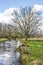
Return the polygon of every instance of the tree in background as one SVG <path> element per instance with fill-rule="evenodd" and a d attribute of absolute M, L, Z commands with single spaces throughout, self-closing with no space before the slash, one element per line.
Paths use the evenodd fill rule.
<path fill-rule="evenodd" d="M 14 12 L 16 16 L 16 18 L 11 20 L 15 23 L 14 28 L 15 32 L 18 37 L 23 37 L 27 39 L 28 38 L 32 36 L 32 37 L 37 35 L 38 31 L 39 30 L 40 30 L 39 26 L 41 25 L 40 20 L 41 22 L 41 16 L 40 18 L 39 13 L 35 12 L 37 13 L 33 12 L 32 13 L 32 8 L 28 7 L 30 8 L 25 7 L 27 8 L 22 8 L 21 7 L 20 12 L 18 16 L 17 12 Z M 13 17 L 15 16 L 13 15 L 12 15 Z"/>

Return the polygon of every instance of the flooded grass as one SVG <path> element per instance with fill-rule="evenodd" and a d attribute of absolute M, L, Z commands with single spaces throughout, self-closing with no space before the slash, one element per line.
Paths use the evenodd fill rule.
<path fill-rule="evenodd" d="M 3 43 L 0 44 L 0 65 L 21 65 L 19 61 L 20 53 L 19 52 L 15 52 L 16 48 L 18 44 L 19 43 L 15 40 L 10 40 L 12 41 L 6 41 L 3 46 Z"/>
<path fill-rule="evenodd" d="M 0 43 L 4 42 L 8 40 L 7 38 L 0 38 Z"/>

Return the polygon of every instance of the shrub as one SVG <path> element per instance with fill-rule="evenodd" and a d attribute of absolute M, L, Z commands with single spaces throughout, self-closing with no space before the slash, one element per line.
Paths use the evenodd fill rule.
<path fill-rule="evenodd" d="M 27 56 L 23 56 L 21 59 L 22 64 L 25 65 L 28 63 L 28 57 Z"/>

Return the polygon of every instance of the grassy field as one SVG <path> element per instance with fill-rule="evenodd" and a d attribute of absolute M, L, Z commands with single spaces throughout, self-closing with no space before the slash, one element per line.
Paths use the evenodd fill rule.
<path fill-rule="evenodd" d="M 4 38 L 0 38 L 0 43 L 7 41 L 9 39 Z"/>
<path fill-rule="evenodd" d="M 26 42 L 20 47 L 19 46 L 19 50 L 21 54 L 20 60 L 22 64 L 23 65 L 33 65 L 31 63 L 35 60 L 39 60 L 43 62 L 43 40 L 32 40 L 28 41 L 24 41 Z"/>

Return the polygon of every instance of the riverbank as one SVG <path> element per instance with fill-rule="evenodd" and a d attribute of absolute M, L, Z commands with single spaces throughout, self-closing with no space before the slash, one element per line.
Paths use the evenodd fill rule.
<path fill-rule="evenodd" d="M 43 65 L 42 63 L 43 61 L 43 40 L 31 40 L 29 41 L 22 41 L 24 42 L 18 49 L 18 50 L 20 53 L 21 54 L 20 59 L 21 64 L 24 65 L 35 65 L 35 64 L 34 64 L 34 62 L 37 63 L 36 65 L 37 65 Z"/>
<path fill-rule="evenodd" d="M 8 40 L 7 38 L 0 38 L 0 43 L 4 42 Z"/>

